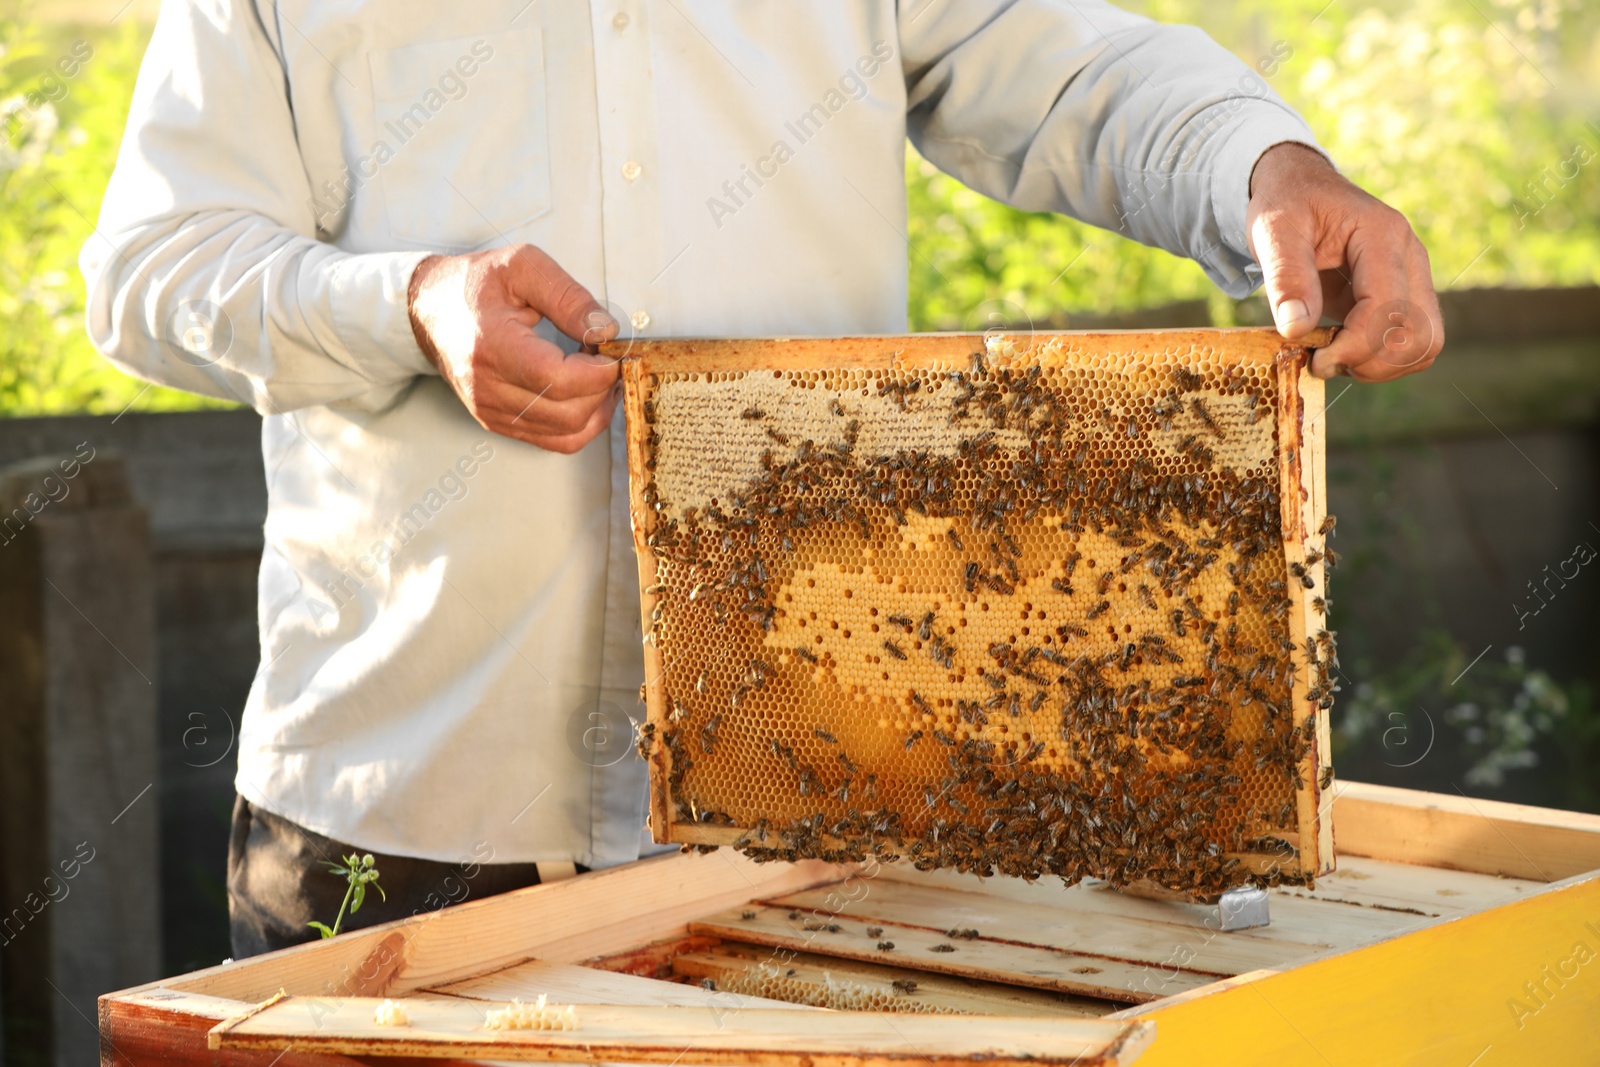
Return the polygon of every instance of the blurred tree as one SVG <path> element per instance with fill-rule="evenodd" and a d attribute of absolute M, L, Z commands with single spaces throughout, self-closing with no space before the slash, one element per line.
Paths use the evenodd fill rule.
<path fill-rule="evenodd" d="M 1570 285 L 1600 282 L 1600 5 L 1575 0 L 1422 0 L 1418 3 L 1354 5 L 1333 0 L 1253 0 L 1224 6 L 1193 0 L 1135 0 L 1124 5 L 1161 21 L 1197 23 L 1250 64 L 1264 81 L 1303 113 L 1346 175 L 1406 213 L 1430 252 L 1437 285 Z M 1080 311 L 1104 312 L 1209 296 L 1216 321 L 1233 322 L 1230 307 L 1193 264 L 1070 220 L 1018 212 L 973 193 L 913 156 L 908 163 L 912 328 L 981 328 L 992 314 L 1010 310 L 1012 323 Z"/>
<path fill-rule="evenodd" d="M 1600 5 L 1579 0 L 1394 0 L 1358 5 L 1345 0 L 1246 0 L 1229 6 L 1195 0 L 1131 0 L 1127 6 L 1156 18 L 1200 24 L 1306 115 L 1346 174 L 1407 212 L 1430 250 L 1438 284 L 1580 285 L 1600 278 Z M 82 290 L 75 254 L 90 231 L 114 158 L 148 26 L 127 20 L 114 29 L 32 24 L 0 15 L 0 354 L 0 412 L 12 414 L 188 407 L 210 402 L 130 380 L 96 357 L 81 330 Z M 913 329 L 970 328 L 1207 299 L 1216 322 L 1232 323 L 1240 312 L 1191 263 L 1069 219 L 1014 211 L 968 190 L 912 154 L 908 158 L 910 318 Z M 70 77 L 62 77 L 56 63 L 71 57 L 80 37 L 93 52 Z"/>
<path fill-rule="evenodd" d="M 91 40 L 67 26 L 41 27 L 13 16 L 0 17 L 0 274 L 0 412 L 8 416 L 121 411 L 131 403 L 144 410 L 209 406 L 201 398 L 139 382 L 115 369 L 95 352 L 83 330 L 84 282 L 77 268 L 77 252 L 89 235 L 116 156 L 138 65 L 150 28 L 127 23 L 113 30 L 98 29 Z"/>

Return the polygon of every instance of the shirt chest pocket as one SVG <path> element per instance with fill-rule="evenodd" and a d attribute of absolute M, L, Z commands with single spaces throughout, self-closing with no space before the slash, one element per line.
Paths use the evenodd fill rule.
<path fill-rule="evenodd" d="M 389 155 L 376 161 L 390 234 L 397 242 L 444 250 L 461 250 L 507 243 L 512 231 L 551 209 L 545 73 L 541 30 L 534 28 L 413 44 L 368 54 L 378 138 Z"/>

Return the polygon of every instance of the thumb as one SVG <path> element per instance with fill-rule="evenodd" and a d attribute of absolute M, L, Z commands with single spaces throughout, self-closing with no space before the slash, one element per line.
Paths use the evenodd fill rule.
<path fill-rule="evenodd" d="M 1252 226 L 1252 244 L 1264 275 L 1264 286 L 1278 331 L 1285 339 L 1293 339 L 1308 333 L 1320 320 L 1323 308 L 1323 294 L 1313 246 L 1279 211 L 1269 209 L 1256 216 Z"/>
<path fill-rule="evenodd" d="M 531 245 L 518 247 L 512 259 L 513 269 L 510 276 L 512 295 L 550 322 L 565 335 L 586 345 L 596 345 L 616 338 L 620 328 L 614 317 L 580 284 L 543 251 Z"/>

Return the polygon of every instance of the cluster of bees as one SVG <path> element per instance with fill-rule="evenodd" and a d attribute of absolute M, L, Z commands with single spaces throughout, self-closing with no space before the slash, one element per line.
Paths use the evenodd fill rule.
<path fill-rule="evenodd" d="M 1169 369 L 1134 383 L 1103 374 L 1092 394 L 1042 367 L 994 366 L 979 352 L 964 370 L 872 371 L 866 390 L 837 388 L 823 426 L 780 421 L 757 390 L 740 414 L 765 440 L 756 476 L 695 505 L 675 505 L 652 477 L 643 488 L 645 538 L 657 564 L 648 632 L 669 666 L 659 681 L 666 714 L 642 729 L 639 748 L 661 770 L 677 821 L 738 830 L 732 844 L 758 859 L 907 859 L 921 868 L 1127 882 L 1143 879 L 1198 892 L 1296 877 L 1291 864 L 1246 871 L 1237 856 L 1289 848 L 1316 719 L 1293 714 L 1293 652 L 1305 656 L 1313 703 L 1331 706 L 1336 662 L 1332 633 L 1317 630 L 1297 649 L 1289 621 L 1298 597 L 1325 611 L 1317 570 L 1332 565 L 1331 516 L 1302 564 L 1286 562 L 1271 391 L 1272 368 Z M 882 597 L 854 614 L 806 612 L 802 577 L 834 558 L 865 574 L 910 529 L 933 531 L 900 568 L 932 573 L 933 594 L 896 609 L 925 592 L 904 576 L 844 581 L 842 594 Z M 863 421 L 886 409 L 944 419 L 949 447 L 863 448 Z M 670 394 L 659 387 L 645 402 L 647 472 L 654 471 Z M 879 685 L 872 693 L 836 691 L 845 677 Z M 918 670 L 938 684 L 902 684 Z M 1015 606 L 1021 622 L 994 621 Z"/>

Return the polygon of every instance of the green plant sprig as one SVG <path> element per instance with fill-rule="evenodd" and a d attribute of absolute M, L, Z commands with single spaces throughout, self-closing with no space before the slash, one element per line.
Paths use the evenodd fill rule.
<path fill-rule="evenodd" d="M 348 889 L 332 927 L 314 920 L 307 925 L 319 931 L 323 939 L 334 937 L 339 933 L 346 914 L 354 915 L 364 902 L 368 886 L 375 887 L 386 902 L 386 895 L 382 887 L 377 884 L 380 873 L 376 867 L 374 857 L 370 854 L 360 855 L 353 854 L 342 858 L 342 863 L 325 861 L 331 874 L 344 877 L 348 883 Z"/>

